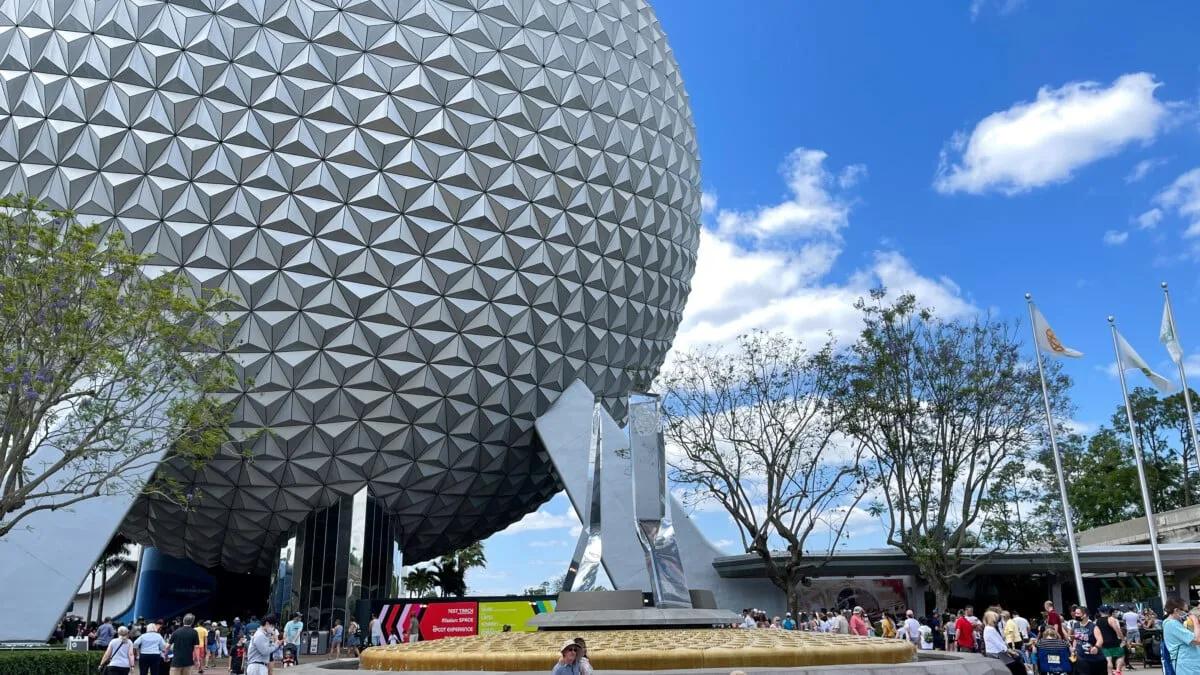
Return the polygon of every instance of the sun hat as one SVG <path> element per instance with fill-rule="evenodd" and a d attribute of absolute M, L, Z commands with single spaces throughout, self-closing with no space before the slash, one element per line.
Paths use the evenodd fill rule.
<path fill-rule="evenodd" d="M 572 649 L 578 651 L 580 647 L 572 640 L 564 643 L 560 650 L 560 653 Z"/>

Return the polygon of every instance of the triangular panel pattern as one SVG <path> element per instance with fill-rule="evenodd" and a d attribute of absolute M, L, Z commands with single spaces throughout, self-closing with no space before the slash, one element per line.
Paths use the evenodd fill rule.
<path fill-rule="evenodd" d="M 245 453 L 231 448 L 200 470 L 172 463 L 162 469 L 190 486 L 196 499 L 188 511 L 154 498 L 138 501 L 122 528 L 135 539 L 197 562 L 236 570 L 267 569 L 280 537 L 309 513 L 369 484 L 399 522 L 406 559 L 419 560 L 479 539 L 515 521 L 552 495 L 559 486 L 548 459 L 532 442 L 532 422 L 572 380 L 583 379 L 618 415 L 633 378 L 650 378 L 660 367 L 676 331 L 695 265 L 700 215 L 699 163 L 693 122 L 678 69 L 656 18 L 644 0 L 0 0 L 0 193 L 28 193 L 122 234 L 160 270 L 181 270 L 196 288 L 222 288 L 235 298 L 230 314 L 240 330 L 237 363 L 253 390 L 232 391 L 239 433 L 268 428 Z"/>

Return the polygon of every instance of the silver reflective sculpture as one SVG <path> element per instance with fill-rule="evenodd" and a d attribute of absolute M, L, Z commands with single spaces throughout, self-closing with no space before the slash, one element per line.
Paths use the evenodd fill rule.
<path fill-rule="evenodd" d="M 603 417 L 606 412 L 598 401 L 593 410 L 587 471 L 588 483 L 586 514 L 587 518 L 562 584 L 562 589 L 566 591 L 589 591 L 595 589 L 602 562 L 602 488 L 605 474 Z"/>
<path fill-rule="evenodd" d="M 635 526 L 645 556 L 655 607 L 693 607 L 671 516 L 667 477 L 667 465 L 661 420 L 659 396 L 635 393 L 630 395 L 628 435 L 631 455 Z"/>
<path fill-rule="evenodd" d="M 170 554 L 233 570 L 274 568 L 280 539 L 308 515 L 368 486 L 397 520 L 405 557 L 418 561 L 480 539 L 521 517 L 560 488 L 547 457 L 532 442 L 532 423 L 574 379 L 582 379 L 620 417 L 620 396 L 660 367 L 677 327 L 696 259 L 700 197 L 696 136 L 680 75 L 655 15 L 643 0 L 0 0 L 0 193 L 26 192 L 125 235 L 136 251 L 152 256 L 149 271 L 181 270 L 196 287 L 228 290 L 241 341 L 234 356 L 248 387 L 230 393 L 240 430 L 271 429 L 249 448 L 230 448 L 200 470 L 172 461 L 163 469 L 199 496 L 190 512 L 153 497 L 137 501 L 122 527 L 127 534 Z"/>

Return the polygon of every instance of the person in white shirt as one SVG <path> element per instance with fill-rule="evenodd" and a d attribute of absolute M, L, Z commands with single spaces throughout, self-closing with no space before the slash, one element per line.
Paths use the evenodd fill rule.
<path fill-rule="evenodd" d="M 133 643 L 128 638 L 129 628 L 122 626 L 116 630 L 117 637 L 110 641 L 100 664 L 100 671 L 107 674 L 116 675 L 129 675 L 133 662 L 132 653 Z"/>
<path fill-rule="evenodd" d="M 1140 630 L 1139 615 L 1131 605 L 1123 614 L 1122 618 L 1125 625 L 1127 641 L 1131 644 L 1140 642 Z"/>
<path fill-rule="evenodd" d="M 757 624 L 753 617 L 752 612 L 748 609 L 744 610 L 743 619 L 740 627 L 744 629 L 753 629 L 757 627 Z"/>
<path fill-rule="evenodd" d="M 1029 631 L 1030 626 L 1028 620 L 1023 617 L 1017 612 L 1013 611 L 1012 613 L 1013 619 L 1017 626 L 1023 642 L 1028 643 L 1030 638 Z"/>
<path fill-rule="evenodd" d="M 1008 653 L 1008 647 L 1003 636 L 996 626 L 1000 618 L 994 611 L 987 611 L 984 616 L 984 629 L 983 633 L 985 653 L 989 656 L 996 656 Z"/>
<path fill-rule="evenodd" d="M 381 646 L 385 644 L 384 635 L 381 624 L 381 622 L 376 614 L 372 614 L 368 627 L 372 646 Z"/>
<path fill-rule="evenodd" d="M 897 637 L 909 640 L 918 650 L 921 646 L 921 626 L 919 622 L 915 617 L 913 610 L 906 610 L 906 617 L 904 623 L 897 632 Z"/>

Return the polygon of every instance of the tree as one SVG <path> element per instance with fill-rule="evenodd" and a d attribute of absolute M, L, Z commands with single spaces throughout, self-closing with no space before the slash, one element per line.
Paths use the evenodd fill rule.
<path fill-rule="evenodd" d="M 953 582 L 974 572 L 993 554 L 1028 541 L 1039 529 L 1036 523 L 1013 519 L 1008 487 L 1029 480 L 1022 468 L 1044 434 L 1044 413 L 1036 367 L 1022 359 L 1014 325 L 982 317 L 947 322 L 919 305 L 913 295 L 902 295 L 889 305 L 881 288 L 857 303 L 865 325 L 855 345 L 847 380 L 836 396 L 849 435 L 866 445 L 880 478 L 880 495 L 870 509 L 885 521 L 888 541 L 915 562 L 935 594 L 937 607 L 946 608 Z M 1069 410 L 1065 396 L 1069 383 L 1054 364 L 1050 364 L 1047 384 L 1056 412 Z"/>
<path fill-rule="evenodd" d="M 70 213 L 44 210 L 37 202 L 20 197 L 0 198 L 0 408 L 0 538 L 38 511 L 62 509 L 101 495 L 140 489 L 142 477 L 154 466 L 153 453 L 162 448 L 199 467 L 226 441 L 230 409 L 209 393 L 229 390 L 234 383 L 232 365 L 225 353 L 225 333 L 213 318 L 223 297 L 213 294 L 195 294 L 177 274 L 146 275 L 142 270 L 146 259 L 130 252 L 119 235 L 103 238 L 96 226 L 81 225 Z M 165 478 L 146 483 L 145 489 L 182 503 L 187 500 L 180 487 Z"/>
<path fill-rule="evenodd" d="M 467 587 L 465 579 L 466 573 L 471 568 L 482 567 L 486 565 L 487 560 L 482 542 L 476 542 L 464 548 L 443 556 L 433 563 L 432 574 L 436 582 L 436 586 L 440 587 L 442 597 L 463 597 L 467 591 Z"/>
<path fill-rule="evenodd" d="M 542 581 L 539 585 L 535 586 L 527 587 L 523 590 L 523 595 L 554 595 L 560 593 L 562 590 L 566 575 L 562 574 L 550 579 Z"/>
<path fill-rule="evenodd" d="M 812 355 L 798 342 L 781 335 L 756 332 L 739 338 L 736 348 L 726 351 L 708 349 L 679 354 L 661 379 L 666 439 L 673 449 L 672 479 L 685 487 L 685 502 L 714 501 L 722 506 L 738 526 L 744 549 L 761 557 L 770 581 L 785 593 L 792 613 L 799 613 L 798 587 L 804 576 L 826 560 L 846 533 L 847 524 L 868 489 L 867 473 L 861 462 L 862 444 L 844 442 L 838 434 L 842 422 L 828 401 L 845 365 L 829 343 Z M 808 546 L 813 531 L 828 535 L 816 557 Z"/>
<path fill-rule="evenodd" d="M 1135 468 L 1128 443 L 1111 429 L 1103 427 L 1089 438 L 1075 433 L 1059 439 L 1059 443 L 1066 486 L 1076 529 L 1080 531 L 1137 517 L 1142 509 Z M 1042 468 L 1039 475 L 1043 490 L 1040 508 L 1060 531 L 1064 531 L 1062 508 L 1051 450 L 1047 448 L 1038 455 Z"/>
<path fill-rule="evenodd" d="M 433 565 L 433 575 L 441 592 L 441 597 L 461 597 L 465 596 L 467 588 L 465 580 L 465 570 L 460 567 L 456 559 L 452 555 L 439 558 Z"/>
<path fill-rule="evenodd" d="M 1115 406 L 1110 426 L 1103 426 L 1088 438 L 1075 434 L 1069 435 L 1060 442 L 1068 494 L 1078 529 L 1084 530 L 1143 516 L 1144 508 L 1132 445 L 1129 439 L 1126 411 L 1123 402 Z M 1130 392 L 1130 404 L 1134 412 L 1152 506 L 1157 514 L 1194 503 L 1197 485 L 1187 480 L 1186 475 L 1189 457 L 1194 457 L 1181 393 L 1160 400 L 1153 390 L 1139 387 Z M 1052 459 L 1046 451 L 1041 457 L 1044 511 L 1061 525 L 1061 513 Z"/>
<path fill-rule="evenodd" d="M 427 568 L 418 567 L 410 571 L 405 578 L 405 586 L 409 597 L 415 597 L 417 598 L 426 597 L 438 586 L 438 581 L 433 571 Z"/>
<path fill-rule="evenodd" d="M 97 615 L 102 618 L 104 614 L 104 606 L 106 598 L 108 571 L 109 567 L 122 565 L 128 562 L 124 559 L 129 553 L 130 546 L 133 542 L 118 533 L 107 543 L 100 556 L 97 565 L 100 569 L 101 573 L 100 595 L 98 600 Z M 94 585 L 91 593 L 95 593 Z"/>

